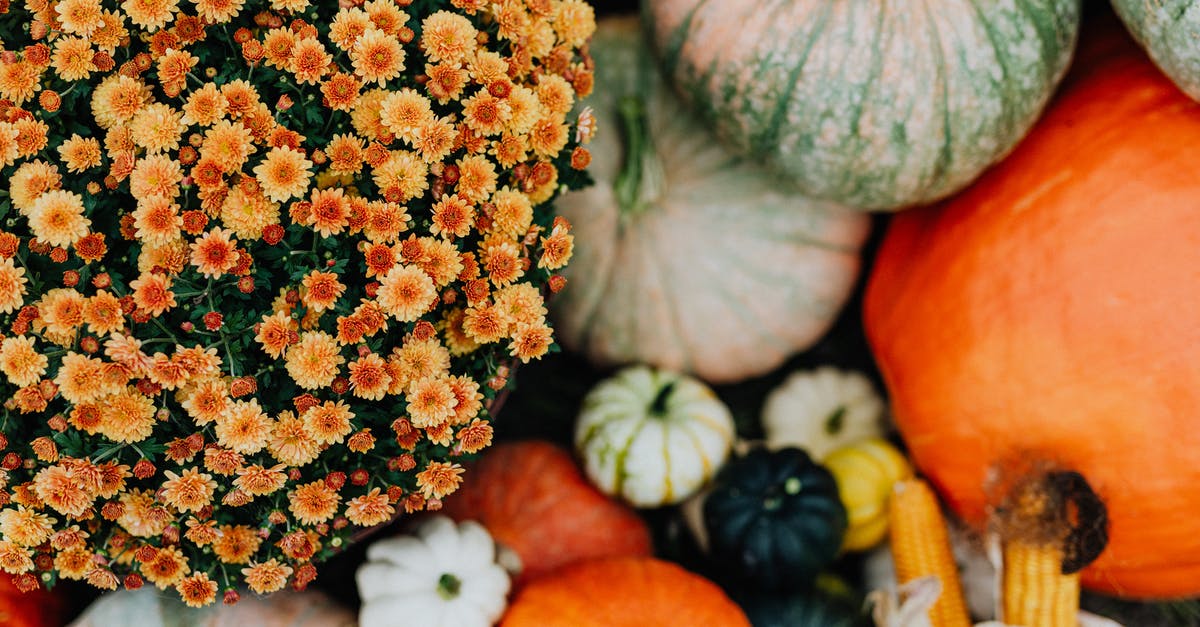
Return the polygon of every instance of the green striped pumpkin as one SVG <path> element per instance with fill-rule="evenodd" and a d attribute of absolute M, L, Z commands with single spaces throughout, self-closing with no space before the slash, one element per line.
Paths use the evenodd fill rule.
<path fill-rule="evenodd" d="M 1113 0 L 1113 6 L 1131 33 L 1152 59 L 1181 89 L 1194 99 L 1200 100 L 1200 4 L 1192 0 Z"/>
<path fill-rule="evenodd" d="M 728 409 L 707 386 L 687 376 L 636 366 L 623 370 L 595 387 L 586 397 L 577 423 L 575 440 L 588 478 L 605 493 L 620 497 L 638 507 L 654 507 L 680 502 L 698 491 L 722 466 L 728 457 L 735 433 L 733 419 Z"/>
<path fill-rule="evenodd" d="M 556 333 L 565 345 L 603 366 L 643 363 L 693 373 L 710 382 L 730 382 L 769 372 L 824 334 L 850 294 L 860 266 L 859 249 L 869 229 L 868 218 L 842 206 L 781 191 L 774 176 L 761 167 L 731 155 L 716 142 L 700 120 L 691 115 L 663 83 L 635 19 L 603 20 L 590 46 L 596 69 L 596 92 L 586 102 L 594 111 L 598 133 L 590 145 L 595 186 L 562 196 L 557 208 L 574 226 L 577 248 L 566 272 L 568 287 L 550 302 Z"/>
<path fill-rule="evenodd" d="M 892 210 L 936 200 L 963 188 L 1015 146 L 1036 120 L 1069 63 L 1079 26 L 1080 0 L 947 0 L 895 3 L 876 0 L 643 0 L 643 7 L 665 69 L 684 97 L 716 127 L 721 138 L 740 153 L 762 157 L 808 194 L 874 210 Z"/>

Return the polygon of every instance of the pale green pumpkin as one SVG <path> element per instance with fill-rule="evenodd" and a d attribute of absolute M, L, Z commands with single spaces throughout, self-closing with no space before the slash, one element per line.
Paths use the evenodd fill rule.
<path fill-rule="evenodd" d="M 740 153 L 763 158 L 805 193 L 869 209 L 890 210 L 937 200 L 964 187 L 1011 149 L 1035 122 L 1069 63 L 1078 31 L 1080 0 L 946 0 L 894 3 L 877 0 L 643 0 L 643 7 L 664 68 L 689 103 L 714 125 L 723 141 Z"/>
<path fill-rule="evenodd" d="M 591 142 L 593 187 L 562 196 L 558 209 L 575 227 L 576 252 L 567 271 L 568 287 L 551 302 L 557 336 L 567 345 L 603 365 L 646 363 L 672 370 L 688 371 L 714 383 L 738 380 L 773 370 L 792 354 L 809 346 L 825 332 L 851 292 L 860 264 L 858 252 L 869 226 L 865 217 L 832 202 L 815 201 L 781 189 L 776 178 L 757 165 L 728 154 L 662 82 L 635 19 L 602 22 L 591 46 L 596 68 L 596 89 L 586 103 L 595 110 L 597 137 Z"/>
<path fill-rule="evenodd" d="M 1148 53 L 1157 66 L 1167 74 L 1177 86 L 1194 99 L 1200 99 L 1200 4 L 1192 0 L 1113 0 L 1113 6 L 1133 36 Z"/>

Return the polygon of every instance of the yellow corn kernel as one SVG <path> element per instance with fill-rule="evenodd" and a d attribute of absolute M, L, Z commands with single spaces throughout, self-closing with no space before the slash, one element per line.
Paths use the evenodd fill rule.
<path fill-rule="evenodd" d="M 1080 588 L 1080 574 L 1063 575 L 1061 571 L 1063 551 L 1052 544 L 1038 543 L 1019 540 L 1012 540 L 1005 543 L 1003 551 L 1003 621 L 1008 624 L 1042 627 L 1075 627 L 1078 623 Z"/>
<path fill-rule="evenodd" d="M 927 576 L 937 576 L 942 586 L 942 592 L 928 614 L 932 627 L 970 627 L 971 623 L 967 612 L 956 563 L 950 545 L 947 528 L 934 493 L 926 483 L 919 479 L 906 479 L 896 483 L 890 500 L 889 513 L 890 542 L 899 584 Z"/>

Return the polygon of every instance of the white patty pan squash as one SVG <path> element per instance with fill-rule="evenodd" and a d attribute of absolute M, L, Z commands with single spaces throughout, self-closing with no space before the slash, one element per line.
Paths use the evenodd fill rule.
<path fill-rule="evenodd" d="M 401 627 L 411 625 L 426 627 L 489 627 L 503 615 L 510 584 L 509 574 L 497 563 L 497 548 L 488 532 L 478 523 L 470 521 L 457 524 L 447 517 L 437 515 L 422 522 L 413 536 L 401 536 L 380 540 L 367 549 L 367 561 L 358 569 L 356 578 L 363 603 L 360 613 L 360 627 Z"/>
<path fill-rule="evenodd" d="M 766 443 L 772 449 L 794 446 L 806 450 L 814 460 L 822 460 L 834 449 L 870 437 L 883 437 L 885 430 L 885 405 L 869 379 L 861 373 L 824 366 L 811 371 L 798 371 L 790 375 L 781 385 L 770 392 L 764 404 L 762 419 Z"/>
<path fill-rule="evenodd" d="M 690 372 L 709 382 L 732 382 L 772 371 L 792 354 L 810 346 L 827 330 L 849 295 L 860 266 L 859 249 L 870 227 L 865 217 L 833 203 L 811 200 L 781 189 L 778 180 L 756 164 L 733 157 L 719 146 L 703 123 L 694 118 L 662 82 L 635 19 L 603 20 L 590 47 L 596 66 L 596 92 L 586 103 L 595 110 L 597 136 L 591 143 L 594 186 L 562 197 L 558 208 L 576 230 L 576 249 L 567 271 L 568 287 L 551 302 L 557 334 L 564 344 L 603 366 L 644 363 L 675 371 Z"/>
<path fill-rule="evenodd" d="M 895 209 L 936 200 L 960 190 L 1013 148 L 1037 120 L 1069 63 L 1080 24 L 1080 0 L 943 0 L 915 3 L 866 0 L 642 0 L 665 71 L 688 102 L 716 127 L 720 138 L 741 153 L 764 159 L 806 193 L 869 209 Z"/>
<path fill-rule="evenodd" d="M 625 369 L 598 385 L 586 396 L 576 428 L 575 441 L 589 479 L 604 492 L 620 497 L 637 507 L 653 507 L 677 503 L 697 492 L 723 465 L 728 458 L 735 433 L 733 419 L 728 409 L 706 385 L 684 375 L 635 366 Z"/>

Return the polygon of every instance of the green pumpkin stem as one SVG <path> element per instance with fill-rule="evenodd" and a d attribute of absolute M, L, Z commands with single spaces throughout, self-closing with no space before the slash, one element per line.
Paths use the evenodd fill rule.
<path fill-rule="evenodd" d="M 669 397 L 674 390 L 676 383 L 674 380 L 665 385 L 660 389 L 649 407 L 649 411 L 650 415 L 660 417 L 665 415 L 667 410 L 667 402 Z"/>
<path fill-rule="evenodd" d="M 624 164 L 614 183 L 615 194 L 623 215 L 636 215 L 660 197 L 665 181 L 665 175 L 662 162 L 654 148 L 649 132 L 645 101 L 641 96 L 626 96 L 619 101 L 618 109 L 624 147 Z"/>
<path fill-rule="evenodd" d="M 438 581 L 437 592 L 440 597 L 448 601 L 456 598 L 459 594 L 461 589 L 462 583 L 460 579 L 454 575 L 449 573 L 443 573 Z"/>

